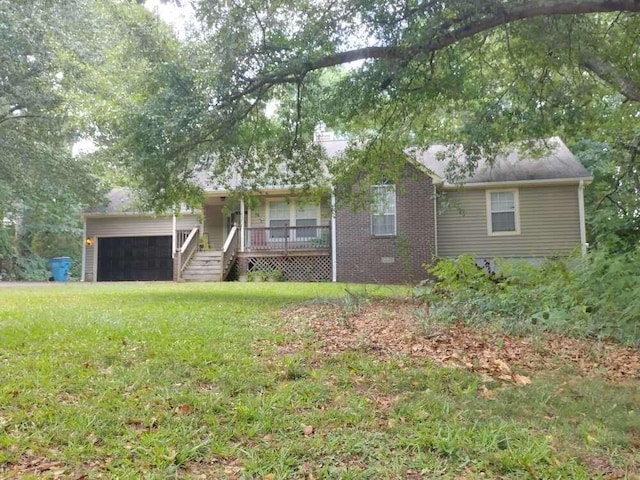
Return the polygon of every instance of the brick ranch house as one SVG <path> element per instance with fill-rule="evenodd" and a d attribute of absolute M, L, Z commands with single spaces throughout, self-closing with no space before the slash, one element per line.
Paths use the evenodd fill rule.
<path fill-rule="evenodd" d="M 135 210 L 132 191 L 116 189 L 109 193 L 107 206 L 83 213 L 84 231 L 82 281 L 182 280 L 223 281 L 254 271 L 278 270 L 285 280 L 396 283 L 414 282 L 425 277 L 424 265 L 435 258 L 473 254 L 480 265 L 500 258 L 536 261 L 548 256 L 566 256 L 577 249 L 586 250 L 583 187 L 593 179 L 589 173 L 558 137 L 546 141 L 550 147 L 540 158 L 522 158 L 516 151 L 497 158 L 491 165 L 481 160 L 475 173 L 452 183 L 447 181 L 447 163 L 442 154 L 448 147 L 436 146 L 410 155 L 399 182 L 371 185 L 372 203 L 370 210 L 334 209 L 335 198 L 328 196 L 315 203 L 293 196 L 287 188 L 266 189 L 252 202 L 232 199 L 229 191 L 213 188 L 205 188 L 205 201 L 200 211 L 184 211 L 177 215 L 155 215 Z M 328 152 L 339 152 L 347 146 L 344 140 L 329 140 L 324 143 Z"/>

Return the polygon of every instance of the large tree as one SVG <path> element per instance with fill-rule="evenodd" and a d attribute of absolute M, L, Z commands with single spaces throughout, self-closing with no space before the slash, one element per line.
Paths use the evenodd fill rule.
<path fill-rule="evenodd" d="M 309 137 L 319 121 L 360 136 L 360 142 L 371 150 L 366 157 L 377 163 L 411 144 L 424 144 L 435 140 L 462 142 L 472 154 L 492 152 L 491 146 L 558 133 L 568 140 L 582 136 L 630 141 L 636 136 L 634 120 L 640 96 L 640 70 L 636 68 L 640 21 L 638 0 L 475 0 L 382 2 L 378 0 L 292 1 L 256 2 L 252 0 L 219 1 L 201 0 L 195 2 L 202 27 L 184 50 L 182 80 L 168 82 L 136 112 L 146 129 L 147 146 L 136 151 L 143 159 L 141 173 L 150 175 L 158 188 L 158 171 L 149 165 L 179 165 L 181 179 L 191 167 L 203 164 L 208 168 L 213 156 L 220 172 L 229 167 L 260 171 L 265 158 L 286 160 L 295 174 L 310 162 Z M 279 105 L 276 115 L 268 116 L 269 105 Z M 165 79 L 169 69 L 164 68 L 156 74 Z M 151 132 L 147 119 L 157 119 Z M 164 192 L 180 192 L 175 188 L 164 188 Z M 173 186 L 176 175 L 167 175 Z"/>
<path fill-rule="evenodd" d="M 79 209 L 101 199 L 102 179 L 110 170 L 84 156 L 73 156 L 73 144 L 83 138 L 104 136 L 101 126 L 112 120 L 117 112 L 124 112 L 127 99 L 134 97 L 145 77 L 148 56 L 153 57 L 169 36 L 150 12 L 130 1 L 63 0 L 55 2 L 40 0 L 22 2 L 0 1 L 0 274 L 21 275 L 25 271 L 19 264 L 32 251 L 46 256 L 77 253 L 80 245 Z"/>
<path fill-rule="evenodd" d="M 636 205 L 613 202 L 617 173 L 612 169 L 623 162 L 634 172 L 639 137 L 640 73 L 637 50 L 640 46 L 640 0 L 410 0 L 394 2 L 376 0 L 230 1 L 194 0 L 200 27 L 171 62 L 162 63 L 151 73 L 148 96 L 136 104 L 126 122 L 127 139 L 120 144 L 138 175 L 149 188 L 152 203 L 162 209 L 185 199 L 199 199 L 190 182 L 197 170 L 207 171 L 223 184 L 231 172 L 242 172 L 247 190 L 261 186 L 279 174 L 281 182 L 302 185 L 314 183 L 321 152 L 310 142 L 315 127 L 323 122 L 356 140 L 348 153 L 348 161 L 334 165 L 334 175 L 348 175 L 344 183 L 349 186 L 366 175 L 393 176 L 406 148 L 438 142 L 462 143 L 472 168 L 478 155 L 493 155 L 509 143 L 560 134 L 570 145 L 586 137 L 609 151 L 600 166 L 593 163 L 595 149 L 580 149 L 601 180 L 591 203 L 598 211 L 590 218 L 599 219 L 593 230 L 600 239 L 610 218 L 630 233 L 635 225 Z M 624 201 L 634 199 L 632 183 L 626 182 Z"/>

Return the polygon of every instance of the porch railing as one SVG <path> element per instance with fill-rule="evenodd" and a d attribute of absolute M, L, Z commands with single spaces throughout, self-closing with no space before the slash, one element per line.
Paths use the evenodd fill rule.
<path fill-rule="evenodd" d="M 199 242 L 199 228 L 195 226 L 184 240 L 181 247 L 177 249 L 177 263 L 178 269 L 177 276 L 177 280 L 180 280 L 183 270 L 197 249 Z"/>
<path fill-rule="evenodd" d="M 189 230 L 176 230 L 176 247 L 177 249 L 181 249 L 188 237 L 192 230 L 188 229 Z"/>
<path fill-rule="evenodd" d="M 245 250 L 254 251 L 283 251 L 285 252 L 295 250 L 330 250 L 330 226 L 283 226 L 281 227 L 257 227 L 245 228 Z"/>
<path fill-rule="evenodd" d="M 223 247 L 222 260 L 221 273 L 222 277 L 221 280 L 225 280 L 229 273 L 238 250 L 239 237 L 238 233 L 239 229 L 235 224 L 231 230 Z"/>

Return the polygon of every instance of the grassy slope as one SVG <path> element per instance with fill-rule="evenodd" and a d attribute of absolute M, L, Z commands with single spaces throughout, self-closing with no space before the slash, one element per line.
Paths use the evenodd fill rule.
<path fill-rule="evenodd" d="M 594 478 L 587 464 L 604 464 L 603 472 L 637 462 L 638 384 L 613 386 L 556 373 L 536 377 L 529 387 L 504 387 L 494 399 L 478 396 L 481 380 L 478 375 L 400 358 L 385 363 L 358 351 L 327 358 L 316 355 L 309 334 L 293 338 L 280 327 L 277 308 L 291 302 L 342 295 L 344 286 L 327 284 L 225 284 L 56 285 L 37 289 L 3 289 L 0 294 L 0 478 L 28 474 L 35 476 L 146 478 L 188 477 L 222 478 Z M 291 349 L 294 340 L 303 347 Z"/>

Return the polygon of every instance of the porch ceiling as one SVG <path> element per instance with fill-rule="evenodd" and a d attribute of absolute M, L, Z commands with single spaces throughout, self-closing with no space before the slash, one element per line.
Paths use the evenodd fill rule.
<path fill-rule="evenodd" d="M 282 197 L 295 198 L 299 195 L 293 194 L 290 188 L 274 188 L 261 192 L 254 192 L 253 195 L 260 198 L 275 197 Z M 204 192 L 205 199 L 204 201 L 205 205 L 223 205 L 230 196 L 230 192 L 220 191 L 213 192 Z"/>
<path fill-rule="evenodd" d="M 219 193 L 215 192 L 217 193 L 206 193 L 205 196 L 204 204 L 212 206 L 213 205 L 224 205 L 227 199 L 227 195 L 223 193 Z"/>

